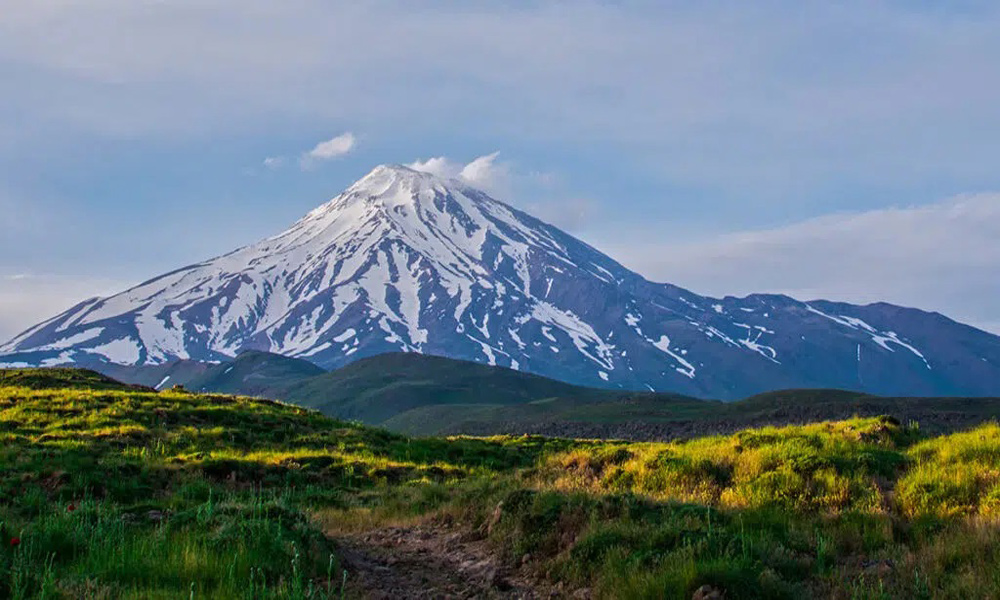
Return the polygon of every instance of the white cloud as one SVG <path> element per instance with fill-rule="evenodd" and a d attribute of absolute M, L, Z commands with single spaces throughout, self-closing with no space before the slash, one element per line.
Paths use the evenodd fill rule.
<path fill-rule="evenodd" d="M 357 137 L 351 132 L 346 132 L 328 140 L 317 143 L 312 149 L 302 153 L 299 158 L 299 165 L 304 170 L 311 168 L 320 162 L 327 161 L 343 157 L 350 153 L 357 146 Z M 284 156 L 268 156 L 262 162 L 263 168 L 270 170 L 276 170 L 281 168 L 288 162 L 288 158 Z"/>
<path fill-rule="evenodd" d="M 266 157 L 263 161 L 263 166 L 268 169 L 274 170 L 280 168 L 286 162 L 284 157 L 277 156 L 275 157 Z"/>
<path fill-rule="evenodd" d="M 446 178 L 459 179 L 500 199 L 508 200 L 512 179 L 512 170 L 509 164 L 497 162 L 499 151 L 487 155 L 481 156 L 466 164 L 456 162 L 446 157 L 434 157 L 427 160 L 418 160 L 406 166 L 412 169 L 429 173 Z"/>
<path fill-rule="evenodd" d="M 419 159 L 407 165 L 411 169 L 432 174 L 439 177 L 448 178 L 457 178 L 464 166 L 456 163 L 444 157 L 433 157 L 425 161 Z"/>
<path fill-rule="evenodd" d="M 303 154 L 301 158 L 301 163 L 303 167 L 307 167 L 317 162 L 330 160 L 342 157 L 349 153 L 354 149 L 357 140 L 354 134 L 350 132 L 346 132 L 333 138 L 319 143 L 311 150 Z"/>
<path fill-rule="evenodd" d="M 623 241 L 603 245 L 610 253 L 653 280 L 670 282 L 703 293 L 717 295 L 763 292 L 784 293 L 802 299 L 820 298 L 858 302 L 886 301 L 941 312 L 950 317 L 999 332 L 996 298 L 1000 298 L 1000 194 L 979 194 L 955 198 L 935 204 L 829 215 L 774 229 L 736 233 L 701 242 Z"/>
<path fill-rule="evenodd" d="M 459 177 L 471 183 L 484 189 L 494 188 L 504 182 L 509 178 L 509 168 L 505 165 L 496 163 L 499 152 L 494 153 L 476 158 L 476 159 L 464 166 L 459 175 Z"/>

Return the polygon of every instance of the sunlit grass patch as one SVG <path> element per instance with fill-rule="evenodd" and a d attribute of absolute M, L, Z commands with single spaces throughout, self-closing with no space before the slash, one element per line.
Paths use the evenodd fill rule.
<path fill-rule="evenodd" d="M 904 513 L 912 517 L 925 516 L 948 517 L 976 514 L 1000 518 L 1000 425 L 988 424 L 969 431 L 926 440 L 913 446 L 908 453 L 915 465 L 899 482 L 896 489 L 898 503 Z"/>
<path fill-rule="evenodd" d="M 847 510 L 875 511 L 883 505 L 883 499 L 875 478 L 893 476 L 906 462 L 906 456 L 896 447 L 909 433 L 888 419 L 858 419 L 853 421 L 744 431 L 731 436 L 715 436 L 680 443 L 614 445 L 577 449 L 552 457 L 543 470 L 545 481 L 559 489 L 643 494 L 653 499 L 692 502 L 735 508 L 781 507 L 792 510 L 837 512 Z"/>

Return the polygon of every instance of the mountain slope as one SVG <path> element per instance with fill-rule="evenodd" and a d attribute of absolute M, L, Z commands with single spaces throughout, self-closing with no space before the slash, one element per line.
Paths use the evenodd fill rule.
<path fill-rule="evenodd" d="M 163 275 L 111 298 L 89 300 L 0 346 L 0 365 L 157 365 L 180 359 L 222 362 L 251 349 L 304 359 L 330 370 L 364 357 L 395 351 L 419 352 L 505 366 L 584 385 L 631 389 L 670 390 L 689 395 L 730 399 L 779 388 L 836 387 L 886 394 L 927 395 L 989 395 L 1000 388 L 1000 338 L 930 313 L 882 304 L 859 306 L 818 301 L 806 303 L 773 294 L 714 300 L 671 285 L 648 282 L 588 245 L 465 184 L 396 166 L 381 166 L 277 236 L 217 258 Z"/>
<path fill-rule="evenodd" d="M 284 399 L 275 392 L 297 382 L 325 374 L 325 370 L 307 361 L 256 351 L 248 351 L 238 356 L 235 360 L 210 367 L 202 374 L 192 378 L 183 385 L 192 390 L 237 395 L 248 395 Z"/>

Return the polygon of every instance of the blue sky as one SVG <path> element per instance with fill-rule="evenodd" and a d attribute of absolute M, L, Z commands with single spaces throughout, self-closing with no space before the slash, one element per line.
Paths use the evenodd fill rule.
<path fill-rule="evenodd" d="M 485 155 L 482 183 L 496 196 L 562 226 L 648 277 L 716 295 L 769 291 L 861 302 L 884 300 L 940 312 L 1000 333 L 1000 65 L 1000 7 L 993 3 L 838 2 L 472 2 L 192 0 L 37 0 L 5 6 L 0 16 L 0 335 L 4 339 L 90 295 L 114 292 L 138 281 L 275 233 L 379 164 L 434 160 L 452 170 Z M 320 143 L 351 133 L 353 142 L 305 162 L 301 158 Z"/>

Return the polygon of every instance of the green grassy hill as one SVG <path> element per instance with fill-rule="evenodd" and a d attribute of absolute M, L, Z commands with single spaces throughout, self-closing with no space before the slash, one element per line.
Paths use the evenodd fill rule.
<path fill-rule="evenodd" d="M 598 390 L 593 395 L 582 394 L 543 398 L 513 405 L 481 404 L 427 405 L 402 412 L 381 423 L 383 427 L 411 435 L 428 435 L 472 433 L 490 435 L 506 431 L 521 433 L 534 428 L 539 430 L 558 429 L 580 424 L 589 425 L 595 434 L 589 437 L 607 437 L 600 434 L 602 427 L 611 424 L 642 424 L 644 433 L 657 438 L 655 425 L 708 418 L 721 408 L 721 403 L 665 394 L 612 392 Z"/>
<path fill-rule="evenodd" d="M 610 399 L 619 396 L 619 392 L 580 387 L 514 370 L 445 358 L 411 353 L 391 353 L 360 360 L 338 370 L 311 378 L 276 391 L 277 397 L 301 405 L 315 408 L 328 415 L 378 425 L 413 410 L 433 406 L 470 405 L 488 407 L 510 406 L 549 398 L 570 397 L 591 401 Z"/>
<path fill-rule="evenodd" d="M 727 598 L 977 598 L 1000 597 L 1000 426 L 990 424 L 942 437 L 930 437 L 918 427 L 882 417 L 754 429 L 669 443 L 638 443 L 519 437 L 417 439 L 334 420 L 300 407 L 256 399 L 129 388 L 88 372 L 40 371 L 0 372 L 0 598 L 334 598 L 443 593 L 439 590 L 386 588 L 382 573 L 436 573 L 451 564 L 425 551 L 403 556 L 409 538 L 440 538 L 439 548 L 462 547 L 471 540 L 502 568 L 467 589 L 472 595 L 502 597 L 513 585 L 563 597 L 689 599 L 697 590 Z M 357 556 L 366 544 L 390 557 L 375 570 Z"/>
<path fill-rule="evenodd" d="M 0 387 L 22 387 L 32 389 L 49 389 L 54 388 L 88 390 L 115 390 L 120 391 L 150 389 L 141 386 L 122 383 L 116 380 L 94 371 L 82 369 L 68 368 L 52 368 L 50 369 L 0 369 Z"/>

